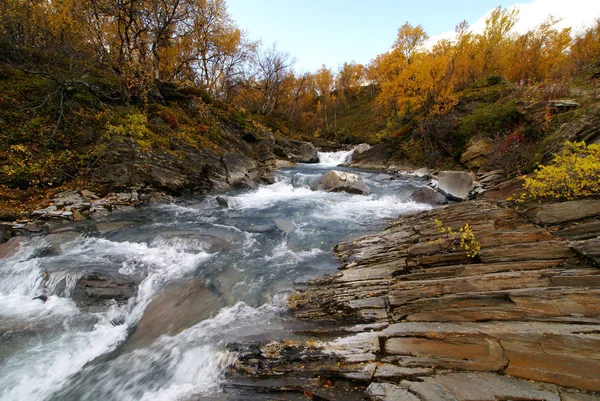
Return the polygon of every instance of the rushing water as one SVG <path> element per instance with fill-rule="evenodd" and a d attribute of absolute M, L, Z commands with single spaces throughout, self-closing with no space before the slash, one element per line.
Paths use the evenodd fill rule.
<path fill-rule="evenodd" d="M 252 190 L 228 193 L 229 208 L 219 206 L 214 196 L 182 200 L 176 204 L 148 207 L 129 212 L 117 212 L 98 224 L 84 222 L 73 225 L 75 231 L 28 240 L 17 254 L 0 262 L 0 399 L 20 401 L 35 400 L 160 400 L 201 399 L 219 391 L 223 369 L 235 356 L 225 352 L 225 344 L 257 338 L 273 338 L 288 330 L 293 321 L 284 308 L 286 295 L 296 282 L 331 273 L 339 264 L 330 250 L 339 241 L 382 228 L 388 219 L 410 211 L 428 208 L 408 201 L 411 192 L 423 183 L 409 177 L 391 180 L 379 173 L 355 170 L 374 191 L 368 196 L 318 192 L 310 189 L 323 173 L 351 158 L 351 152 L 320 153 L 321 163 L 280 170 L 275 183 Z M 139 284 L 137 294 L 128 304 L 101 309 L 78 308 L 71 297 L 78 278 L 88 271 L 117 272 L 132 278 Z M 168 298 L 176 301 L 161 312 L 160 306 Z M 46 302 L 33 298 L 42 294 L 50 296 Z"/>

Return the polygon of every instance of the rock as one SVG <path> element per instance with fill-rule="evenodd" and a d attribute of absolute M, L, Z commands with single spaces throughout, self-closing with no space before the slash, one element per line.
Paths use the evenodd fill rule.
<path fill-rule="evenodd" d="M 78 222 L 86 220 L 86 218 L 77 210 L 73 210 L 72 214 L 74 222 Z"/>
<path fill-rule="evenodd" d="M 379 174 L 373 177 L 372 178 L 373 181 L 381 182 L 388 181 L 396 179 L 396 177 L 392 175 L 386 174 Z"/>
<path fill-rule="evenodd" d="M 534 207 L 525 211 L 526 215 L 530 217 L 536 224 L 547 225 L 551 225 L 598 216 L 600 216 L 600 200 L 596 199 L 584 199 L 571 201 L 555 203 Z"/>
<path fill-rule="evenodd" d="M 81 208 L 87 203 L 80 194 L 74 191 L 66 191 L 58 194 L 52 200 L 54 204 L 57 208 L 63 208 L 66 206 L 71 206 L 77 208 Z"/>
<path fill-rule="evenodd" d="M 430 172 L 428 168 L 424 167 L 416 170 L 415 170 L 413 174 L 417 177 L 420 178 L 427 178 L 430 176 Z"/>
<path fill-rule="evenodd" d="M 321 179 L 316 184 L 314 189 L 327 192 L 345 192 L 355 194 L 367 195 L 371 193 L 371 189 L 366 185 L 358 175 L 334 170 L 332 170 L 323 175 Z"/>
<path fill-rule="evenodd" d="M 229 203 L 227 199 L 225 197 L 221 196 L 217 196 L 216 199 L 217 203 L 221 206 L 226 208 L 229 207 Z"/>
<path fill-rule="evenodd" d="M 185 329 L 193 326 L 199 322 L 208 318 L 215 314 L 225 305 L 220 296 L 206 286 L 203 281 L 195 277 L 190 277 L 167 286 L 158 293 L 146 308 L 139 322 L 135 331 L 126 345 L 126 349 L 130 350 L 145 347 L 149 345 L 162 335 L 174 335 Z"/>
<path fill-rule="evenodd" d="M 594 263 L 598 266 L 600 266 L 600 237 L 585 240 L 577 241 L 570 243 L 572 249 Z"/>
<path fill-rule="evenodd" d="M 45 295 L 41 295 L 33 298 L 34 300 L 37 299 L 38 299 L 45 303 L 47 301 L 48 297 Z"/>
<path fill-rule="evenodd" d="M 473 137 L 462 154 L 460 159 L 461 163 L 470 168 L 476 169 L 482 167 L 487 161 L 493 150 L 493 142 L 490 138 L 484 137 Z"/>
<path fill-rule="evenodd" d="M 353 156 L 351 163 L 351 166 L 362 168 L 385 169 L 389 166 L 389 162 L 392 154 L 388 146 L 381 144 L 377 144 L 369 149 Z"/>
<path fill-rule="evenodd" d="M 574 100 L 566 99 L 556 99 L 554 100 L 548 100 L 547 105 L 547 106 L 552 108 L 555 112 L 565 112 L 580 107 L 580 104 Z"/>
<path fill-rule="evenodd" d="M 411 200 L 418 203 L 424 203 L 434 205 L 447 204 L 448 200 L 445 196 L 439 193 L 428 187 L 420 187 L 415 190 L 411 196 Z"/>
<path fill-rule="evenodd" d="M 442 171 L 437 174 L 438 188 L 440 192 L 450 199 L 458 201 L 463 201 L 468 200 L 469 194 L 474 188 L 474 179 L 472 174 L 467 172 L 451 171 Z"/>
<path fill-rule="evenodd" d="M 12 230 L 12 229 L 9 225 L 5 224 L 0 224 L 0 244 L 2 244 L 8 241 L 11 236 Z"/>
<path fill-rule="evenodd" d="M 4 243 L 0 244 L 0 259 L 3 259 L 11 257 L 19 251 L 23 242 L 23 237 L 13 237 Z"/>
<path fill-rule="evenodd" d="M 317 150 L 313 144 L 309 142 L 305 142 L 289 139 L 276 140 L 276 144 L 280 147 L 278 156 L 285 158 L 291 162 L 312 163 L 318 163 L 319 159 L 318 160 Z"/>
<path fill-rule="evenodd" d="M 76 283 L 72 298 L 79 307 L 90 307 L 105 306 L 110 304 L 115 301 L 118 303 L 123 303 L 136 294 L 137 289 L 135 283 L 129 278 L 118 273 L 113 274 L 92 272 L 83 275 Z"/>
<path fill-rule="evenodd" d="M 459 373 L 447 373 L 439 374 L 425 380 L 425 386 L 420 385 L 416 382 L 403 381 L 400 385 L 409 389 L 426 400 L 496 401 L 500 399 L 505 400 L 531 400 L 562 401 L 556 386 L 542 384 L 491 373 L 467 372 Z M 435 388 L 437 389 L 435 396 L 431 390 Z"/>
<path fill-rule="evenodd" d="M 279 230 L 289 233 L 293 231 L 294 225 L 293 221 L 289 219 L 277 218 L 273 219 L 273 220 Z"/>
<path fill-rule="evenodd" d="M 84 199 L 85 200 L 89 202 L 93 200 L 99 199 L 99 196 L 95 193 L 91 191 L 85 189 L 80 191 L 80 194 Z"/>
<path fill-rule="evenodd" d="M 371 145 L 365 143 L 361 143 L 355 147 L 354 152 L 355 155 L 358 155 L 370 149 L 371 149 Z"/>
<path fill-rule="evenodd" d="M 420 401 L 420 399 L 412 393 L 405 389 L 394 384 L 388 383 L 371 383 L 365 392 L 369 400 L 374 401 Z"/>
<path fill-rule="evenodd" d="M 239 154 L 227 154 L 222 157 L 222 162 L 227 172 L 227 181 L 231 186 L 238 182 L 247 178 L 255 179 L 257 175 L 256 169 L 257 167 L 255 162 L 247 156 Z"/>

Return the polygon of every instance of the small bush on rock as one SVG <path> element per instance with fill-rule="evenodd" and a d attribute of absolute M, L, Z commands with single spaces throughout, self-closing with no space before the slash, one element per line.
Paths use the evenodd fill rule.
<path fill-rule="evenodd" d="M 564 149 L 554 157 L 551 165 L 542 165 L 537 169 L 532 177 L 524 177 L 525 181 L 524 186 L 526 192 L 520 200 L 569 200 L 599 194 L 600 190 L 600 145 L 594 144 L 587 145 L 583 142 L 573 142 L 567 141 Z"/>
<path fill-rule="evenodd" d="M 467 256 L 473 258 L 477 256 L 481 248 L 480 243 L 476 240 L 475 236 L 468 223 L 463 227 L 459 228 L 458 232 L 453 231 L 450 227 L 444 227 L 442 221 L 435 219 L 434 221 L 437 227 L 438 231 L 442 236 L 436 240 L 430 243 L 439 245 L 442 251 L 457 250 L 461 250 L 465 252 Z"/>

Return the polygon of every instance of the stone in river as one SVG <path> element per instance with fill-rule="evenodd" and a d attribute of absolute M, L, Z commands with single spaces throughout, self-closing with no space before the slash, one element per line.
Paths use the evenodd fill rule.
<path fill-rule="evenodd" d="M 345 192 L 355 194 L 367 195 L 371 193 L 371 189 L 366 185 L 358 175 L 334 170 L 332 170 L 322 176 L 313 189 L 328 192 Z"/>

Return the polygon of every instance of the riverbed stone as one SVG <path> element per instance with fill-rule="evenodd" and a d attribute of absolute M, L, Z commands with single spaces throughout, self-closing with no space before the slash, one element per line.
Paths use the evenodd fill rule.
<path fill-rule="evenodd" d="M 107 306 L 113 303 L 123 303 L 136 294 L 137 288 L 133 280 L 125 276 L 118 273 L 98 272 L 85 273 L 76 283 L 72 298 L 80 307 L 91 308 Z"/>
<path fill-rule="evenodd" d="M 438 192 L 428 187 L 420 187 L 415 190 L 411 195 L 411 200 L 418 203 L 424 203 L 434 205 L 448 204 L 448 200 L 445 196 Z"/>
<path fill-rule="evenodd" d="M 145 347 L 149 345 L 162 335 L 174 335 L 217 313 L 224 305 L 223 299 L 213 289 L 209 288 L 203 281 L 195 277 L 190 277 L 168 285 L 157 294 L 146 308 L 143 315 L 138 323 L 136 330 L 126 344 L 126 348 L 130 350 L 136 348 Z"/>
<path fill-rule="evenodd" d="M 279 149 L 275 149 L 275 153 L 280 157 L 284 158 L 291 162 L 298 163 L 316 163 L 319 161 L 316 148 L 312 143 L 289 139 L 280 139 L 275 142 Z"/>
<path fill-rule="evenodd" d="M 23 242 L 23 237 L 12 237 L 7 242 L 0 244 L 0 259 L 3 259 L 11 257 L 19 251 Z"/>
<path fill-rule="evenodd" d="M 345 192 L 355 194 L 367 195 L 371 193 L 371 190 L 358 175 L 341 171 L 331 170 L 322 176 L 320 180 L 316 184 L 314 188 L 316 190 L 328 192 Z"/>
<path fill-rule="evenodd" d="M 447 197 L 453 200 L 460 201 L 464 201 L 468 199 L 471 191 L 475 188 L 473 175 L 469 172 L 453 171 L 442 171 L 437 174 L 438 187 L 439 191 Z"/>
<path fill-rule="evenodd" d="M 357 145 L 354 150 L 354 154 L 358 155 L 370 149 L 371 149 L 371 145 L 364 143 L 360 143 L 362 144 Z"/>

